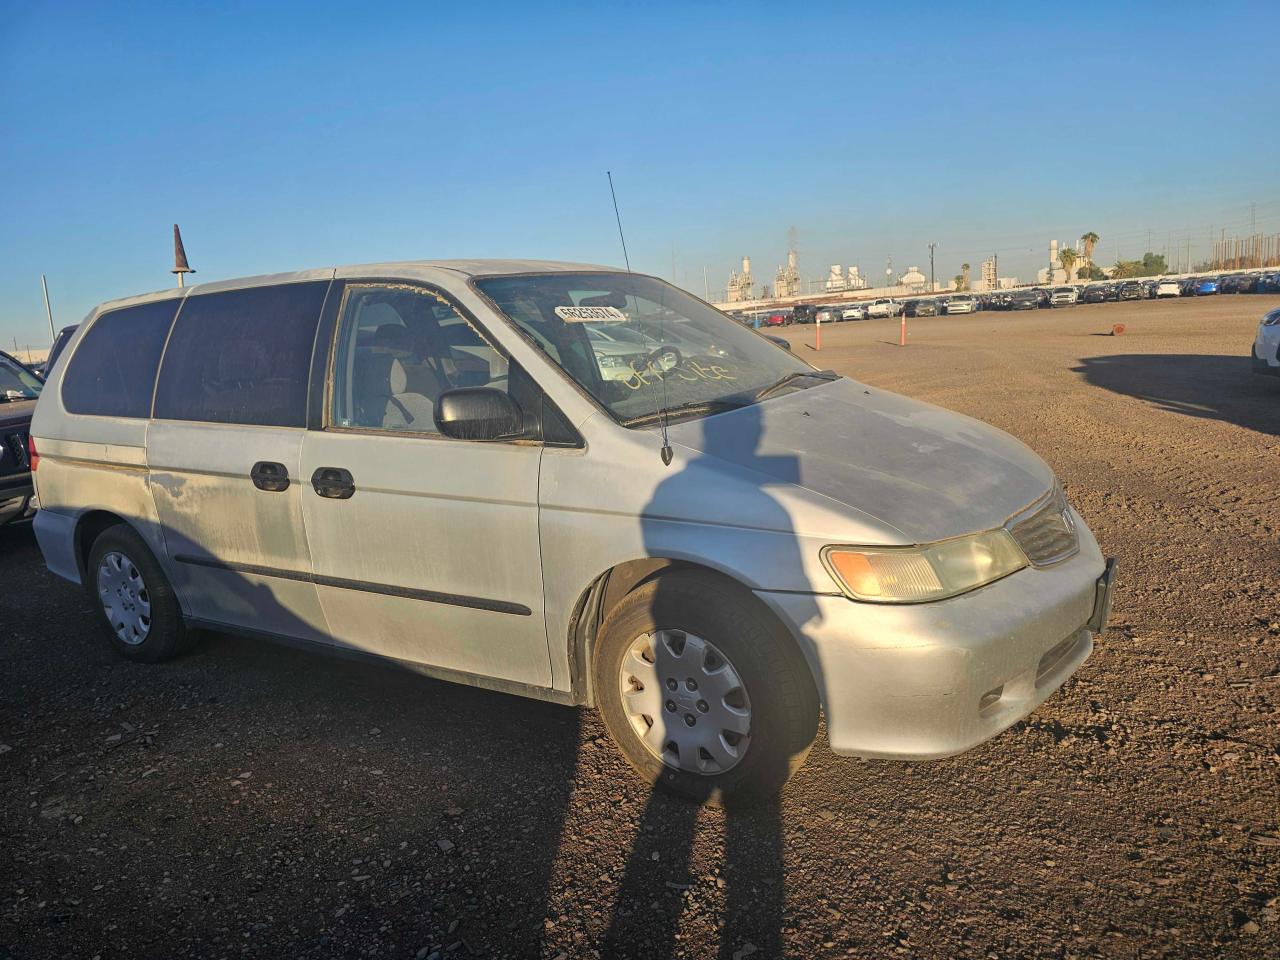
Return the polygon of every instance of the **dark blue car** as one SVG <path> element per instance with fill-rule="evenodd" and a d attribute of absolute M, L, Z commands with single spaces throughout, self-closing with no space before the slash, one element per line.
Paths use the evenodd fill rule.
<path fill-rule="evenodd" d="M 1218 278 L 1212 277 L 1207 278 L 1202 278 L 1196 282 L 1194 290 L 1196 296 L 1216 294 L 1219 292 L 1219 282 Z"/>

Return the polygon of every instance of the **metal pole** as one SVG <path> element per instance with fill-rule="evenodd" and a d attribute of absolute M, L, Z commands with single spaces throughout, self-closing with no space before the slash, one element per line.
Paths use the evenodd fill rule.
<path fill-rule="evenodd" d="M 46 278 L 42 272 L 41 278 L 44 301 L 50 329 L 51 337 L 51 342 L 56 339 L 56 335 L 51 311 Z"/>
<path fill-rule="evenodd" d="M 935 252 L 936 243 L 931 242 L 928 244 L 930 253 L 930 293 L 936 292 L 936 285 L 934 261 L 935 261 Z"/>

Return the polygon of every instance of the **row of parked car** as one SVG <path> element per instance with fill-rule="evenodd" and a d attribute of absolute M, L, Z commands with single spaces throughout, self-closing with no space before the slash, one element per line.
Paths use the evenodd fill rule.
<path fill-rule="evenodd" d="M 904 314 L 909 317 L 968 314 L 981 310 L 1024 310 L 1068 306 L 1078 304 L 1221 294 L 1280 293 L 1280 271 L 1256 271 L 1215 276 L 1147 278 L 1050 287 L 1033 287 L 974 294 L 964 293 L 906 299 L 882 298 L 862 302 L 823 305 L 801 304 L 789 309 L 730 313 L 732 317 L 749 326 L 782 326 L 794 323 L 832 322 L 897 317 Z"/>

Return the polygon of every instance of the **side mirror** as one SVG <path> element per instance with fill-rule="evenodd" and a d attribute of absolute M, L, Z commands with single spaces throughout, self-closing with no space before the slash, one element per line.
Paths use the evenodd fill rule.
<path fill-rule="evenodd" d="M 494 440 L 519 437 L 524 431 L 523 417 L 520 409 L 506 393 L 490 387 L 467 387 L 447 391 L 439 395 L 434 410 L 434 421 L 441 434 L 450 438 L 468 440 Z"/>

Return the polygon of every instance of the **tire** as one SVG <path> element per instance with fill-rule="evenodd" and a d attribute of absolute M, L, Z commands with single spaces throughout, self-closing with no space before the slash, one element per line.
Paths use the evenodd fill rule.
<path fill-rule="evenodd" d="M 126 524 L 121 523 L 107 528 L 93 541 L 84 578 L 85 588 L 114 647 L 125 658 L 139 662 L 156 663 L 176 657 L 188 649 L 191 635 L 186 629 L 177 597 L 155 558 L 138 533 Z"/>
<path fill-rule="evenodd" d="M 747 590 L 711 573 L 677 570 L 640 585 L 615 606 L 602 625 L 593 660 L 595 693 L 606 727 L 622 754 L 646 781 L 703 803 L 718 805 L 733 799 L 757 800 L 774 796 L 805 760 L 815 738 L 820 704 L 809 666 L 790 636 L 767 608 Z M 713 726 L 717 721 L 745 729 L 745 735 Z M 693 674 L 702 678 L 702 687 L 686 688 Z M 652 661 L 636 656 L 647 642 Z M 653 731 L 649 744 L 639 730 Z M 660 696 L 655 699 L 646 679 Z"/>

